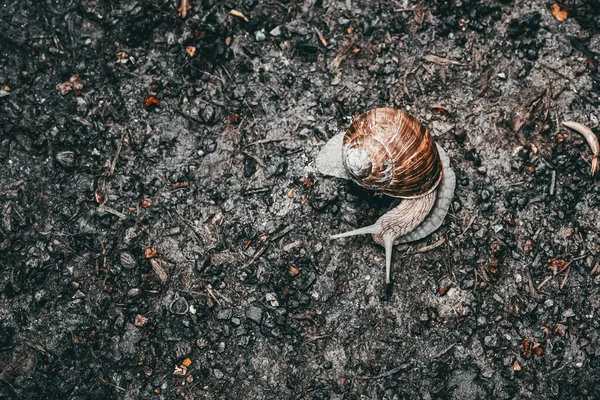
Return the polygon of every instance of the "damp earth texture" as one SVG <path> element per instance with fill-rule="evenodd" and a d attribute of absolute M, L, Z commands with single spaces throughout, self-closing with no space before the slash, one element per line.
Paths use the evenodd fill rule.
<path fill-rule="evenodd" d="M 570 0 L 556 4 L 539 0 L 370 0 L 119 0 L 0 1 L 0 399 L 587 399 L 600 397 L 600 182 L 591 176 L 592 152 L 582 135 L 561 125 L 565 121 L 579 122 L 600 135 L 600 0 Z M 314 158 L 329 139 L 350 126 L 353 117 L 378 106 L 403 109 L 423 122 L 449 156 L 458 183 L 449 213 L 440 229 L 420 242 L 399 245 L 394 249 L 393 288 L 384 291 L 385 253 L 368 235 L 331 241 L 329 235 L 372 224 L 399 201 L 317 173 Z"/>

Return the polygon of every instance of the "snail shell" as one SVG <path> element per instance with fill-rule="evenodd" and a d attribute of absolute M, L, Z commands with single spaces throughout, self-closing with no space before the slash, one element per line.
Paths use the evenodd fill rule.
<path fill-rule="evenodd" d="M 367 112 L 358 117 L 344 135 L 342 155 L 345 169 L 357 184 L 367 189 L 375 190 L 392 197 L 409 198 L 421 197 L 433 191 L 442 179 L 442 165 L 439 154 L 429 131 L 414 118 L 403 111 L 389 108 L 378 108 Z"/>
<path fill-rule="evenodd" d="M 352 180 L 361 186 L 390 196 L 404 198 L 400 205 L 379 218 L 375 224 L 344 233 L 331 236 L 332 239 L 362 234 L 371 234 L 375 242 L 385 247 L 386 253 L 386 283 L 390 284 L 392 250 L 394 243 L 404 243 L 421 239 L 438 229 L 441 225 L 448 211 L 454 192 L 456 179 L 444 150 L 434 142 L 430 132 L 414 118 L 403 111 L 389 108 L 378 108 L 367 112 L 358 117 L 345 133 L 334 136 L 321 151 L 316 160 L 317 168 L 322 174 Z"/>

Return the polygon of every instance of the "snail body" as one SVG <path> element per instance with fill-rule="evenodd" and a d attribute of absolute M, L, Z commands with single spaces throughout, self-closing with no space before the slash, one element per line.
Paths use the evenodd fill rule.
<path fill-rule="evenodd" d="M 321 174 L 350 180 L 367 189 L 374 190 L 382 194 L 403 199 L 399 205 L 382 216 L 372 225 L 332 236 L 330 238 L 339 238 L 363 234 L 371 234 L 375 242 L 384 247 L 386 254 L 386 283 L 390 283 L 393 244 L 411 242 L 424 238 L 439 228 L 447 214 L 454 192 L 456 179 L 444 150 L 434 142 L 430 133 L 418 120 L 401 110 L 389 108 L 377 108 L 358 116 L 348 130 L 333 137 L 320 152 L 316 161 L 317 168 Z"/>

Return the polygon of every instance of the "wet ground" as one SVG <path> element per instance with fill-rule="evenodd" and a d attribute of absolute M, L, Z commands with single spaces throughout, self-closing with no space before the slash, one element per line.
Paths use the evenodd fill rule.
<path fill-rule="evenodd" d="M 600 398 L 600 320 L 599 235 L 600 187 L 590 174 L 591 151 L 581 136 L 559 124 L 566 119 L 582 123 L 598 132 L 600 96 L 600 3 L 596 0 L 566 2 L 567 18 L 560 23 L 551 13 L 551 2 L 517 0 L 391 1 L 196 1 L 183 18 L 175 1 L 6 1 L 0 4 L 0 398 L 15 399 L 269 399 Z M 449 154 L 458 182 L 452 209 L 441 229 L 420 243 L 397 246 L 393 289 L 388 299 L 383 296 L 384 253 L 368 236 L 330 242 L 328 235 L 370 223 L 395 204 L 349 183 L 317 175 L 313 160 L 328 138 L 347 127 L 354 115 L 375 107 L 402 107 L 425 123 Z"/>

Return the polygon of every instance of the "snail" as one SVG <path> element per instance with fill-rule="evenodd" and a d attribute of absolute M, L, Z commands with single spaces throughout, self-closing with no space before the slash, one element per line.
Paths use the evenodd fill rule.
<path fill-rule="evenodd" d="M 435 144 L 429 130 L 415 118 L 401 110 L 389 108 L 375 108 L 357 117 L 347 131 L 336 135 L 330 139 L 317 156 L 316 167 L 321 174 L 353 181 L 363 187 L 388 196 L 402 198 L 399 205 L 382 216 L 373 225 L 330 236 L 334 239 L 363 234 L 371 234 L 375 242 L 385 248 L 386 262 L 386 285 L 390 284 L 392 249 L 395 244 L 412 242 L 424 238 L 438 229 L 441 225 L 447 213 L 454 194 L 456 179 L 447 155 L 439 144 Z"/>

